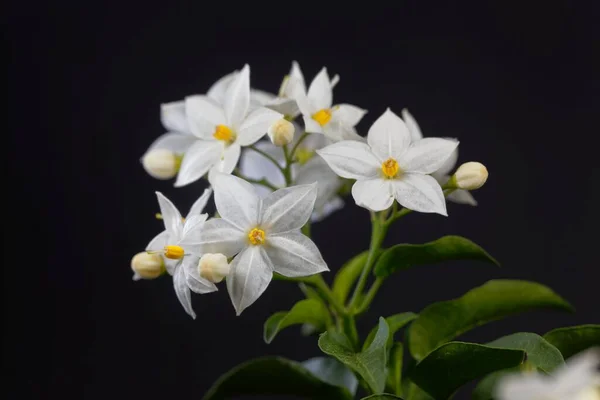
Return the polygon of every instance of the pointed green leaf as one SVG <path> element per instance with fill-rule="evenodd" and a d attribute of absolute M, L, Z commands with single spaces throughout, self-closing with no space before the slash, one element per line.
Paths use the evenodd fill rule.
<path fill-rule="evenodd" d="M 387 394 L 383 393 L 385 394 L 377 394 L 365 397 L 360 400 L 399 400 L 397 399 L 402 400 L 402 398 L 391 394 Z"/>
<path fill-rule="evenodd" d="M 333 296 L 342 304 L 344 304 L 351 289 L 358 278 L 367 260 L 369 252 L 368 251 L 364 251 L 351 259 L 342 266 L 335 276 L 332 288 Z"/>
<path fill-rule="evenodd" d="M 558 367 L 564 364 L 564 358 L 558 349 L 548 342 L 542 337 L 534 333 L 529 333 L 524 332 L 508 335 L 500 338 L 486 344 L 488 346 L 498 348 L 516 349 L 525 351 L 527 355 L 527 361 L 531 363 L 534 367 L 539 369 L 546 373 L 549 373 Z"/>
<path fill-rule="evenodd" d="M 410 379 L 436 399 L 440 400 L 447 399 L 461 386 L 471 381 L 482 377 L 492 372 L 520 365 L 524 361 L 525 352 L 521 350 L 495 348 L 479 344 L 460 342 L 450 342 L 438 347 L 416 365 L 410 376 Z"/>
<path fill-rule="evenodd" d="M 403 344 L 400 342 L 395 342 L 391 347 L 389 354 L 388 367 L 388 373 L 387 377 L 386 384 L 391 389 L 390 391 L 398 394 L 402 394 L 402 375 L 404 348 Z"/>
<path fill-rule="evenodd" d="M 420 360 L 435 348 L 476 327 L 495 320 L 522 312 L 538 309 L 553 309 L 569 311 L 573 311 L 572 306 L 562 298 L 546 286 L 532 282 L 516 280 L 492 280 L 479 287 L 473 289 L 458 299 L 431 304 L 422 311 L 417 319 L 412 322 L 408 330 L 409 336 L 409 351 L 415 359 Z"/>
<path fill-rule="evenodd" d="M 387 339 L 389 334 L 389 329 L 384 318 L 380 317 L 378 331 L 371 345 L 364 351 L 357 353 L 354 351 L 347 337 L 342 334 L 335 332 L 326 332 L 321 335 L 318 342 L 320 349 L 325 353 L 334 357 L 358 373 L 366 382 L 373 392 L 378 393 L 383 392 L 386 376 L 387 349 L 386 348 Z"/>
<path fill-rule="evenodd" d="M 315 357 L 301 363 L 304 368 L 323 381 L 331 385 L 346 388 L 353 395 L 355 394 L 358 386 L 358 380 L 352 371 L 347 367 L 336 359 L 329 357 Z"/>
<path fill-rule="evenodd" d="M 323 303 L 315 299 L 308 299 L 297 302 L 290 311 L 278 312 L 268 318 L 264 325 L 264 341 L 269 344 L 280 331 L 289 326 L 297 324 L 309 324 L 318 329 L 324 330 L 326 326 L 330 323 L 330 316 L 328 311 L 323 304 Z"/>
<path fill-rule="evenodd" d="M 434 241 L 423 244 L 398 244 L 384 251 L 379 258 L 375 266 L 374 271 L 375 275 L 379 277 L 386 277 L 397 271 L 408 269 L 415 266 L 455 260 L 476 260 L 490 263 L 500 266 L 497 261 L 478 245 L 467 239 L 459 236 L 445 236 Z"/>
<path fill-rule="evenodd" d="M 393 343 L 394 335 L 395 333 L 409 323 L 418 317 L 418 315 L 414 313 L 410 312 L 405 312 L 390 316 L 385 318 L 389 328 L 388 347 L 389 349 Z M 363 345 L 363 349 L 367 348 L 373 340 L 377 331 L 377 326 L 371 330 L 366 339 Z"/>
<path fill-rule="evenodd" d="M 565 359 L 567 359 L 580 352 L 594 346 L 600 346 L 600 325 L 591 324 L 576 326 L 566 327 L 555 329 L 547 333 L 542 337 L 557 348 L 562 354 Z"/>
<path fill-rule="evenodd" d="M 279 357 L 266 357 L 249 361 L 239 365 L 220 377 L 206 393 L 202 400 L 223 400 L 241 396 L 272 395 L 287 395 L 310 399 L 331 400 L 351 400 L 353 397 L 346 388 L 332 385 L 316 377 L 299 363 Z"/>

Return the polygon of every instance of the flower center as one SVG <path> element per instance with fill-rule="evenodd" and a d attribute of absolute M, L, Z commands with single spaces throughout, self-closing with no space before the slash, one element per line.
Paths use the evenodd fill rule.
<path fill-rule="evenodd" d="M 304 165 L 306 163 L 314 156 L 315 152 L 312 150 L 305 148 L 301 148 L 297 149 L 295 154 L 297 159 L 300 164 L 300 165 Z"/>
<path fill-rule="evenodd" d="M 388 159 L 382 163 L 381 169 L 386 178 L 392 178 L 396 177 L 399 171 L 399 166 L 396 160 L 392 158 Z"/>
<path fill-rule="evenodd" d="M 330 109 L 321 109 L 311 116 L 316 121 L 322 126 L 326 125 L 330 120 L 332 116 L 332 113 Z"/>
<path fill-rule="evenodd" d="M 168 245 L 164 247 L 164 256 L 169 259 L 179 259 L 183 258 L 184 254 L 184 249 L 181 247 L 177 245 Z"/>
<path fill-rule="evenodd" d="M 215 139 L 220 140 L 227 142 L 231 142 L 236 139 L 235 138 L 235 134 L 234 133 L 228 126 L 224 125 L 217 125 L 214 133 L 213 136 Z"/>
<path fill-rule="evenodd" d="M 257 228 L 253 228 L 248 234 L 248 238 L 249 242 L 253 245 L 259 245 L 264 244 L 265 240 L 265 232 L 261 229 Z"/>

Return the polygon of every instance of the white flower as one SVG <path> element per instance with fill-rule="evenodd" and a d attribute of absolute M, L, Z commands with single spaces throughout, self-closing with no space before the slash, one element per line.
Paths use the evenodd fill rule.
<path fill-rule="evenodd" d="M 164 257 L 165 265 L 168 273 L 173 276 L 173 281 L 176 295 L 187 313 L 195 319 L 196 315 L 192 308 L 190 290 L 201 294 L 216 291 L 217 287 L 211 282 L 200 276 L 197 266 L 200 255 L 198 243 L 203 226 L 208 214 L 200 214 L 205 206 L 212 192 L 208 188 L 199 199 L 193 205 L 185 220 L 170 200 L 160 193 L 156 192 L 164 224 L 165 230 L 156 236 L 148 245 L 146 251 L 153 253 L 160 254 Z"/>
<path fill-rule="evenodd" d="M 280 119 L 273 123 L 269 128 L 267 133 L 271 141 L 275 146 L 280 147 L 284 146 L 292 142 L 293 138 L 294 140 L 295 127 L 293 123 L 289 121 L 284 119 Z"/>
<path fill-rule="evenodd" d="M 295 89 L 294 97 L 302 113 L 306 132 L 323 134 L 333 141 L 348 140 L 364 140 L 356 133 L 355 127 L 367 111 L 353 105 L 345 104 L 341 104 L 332 106 L 332 85 L 325 66 L 317 75 L 312 82 L 307 92 L 299 84 Z"/>
<path fill-rule="evenodd" d="M 156 254 L 145 252 L 140 252 L 133 257 L 131 261 L 131 268 L 134 273 L 133 280 L 146 279 L 154 279 L 160 276 L 165 270 L 165 263 L 162 256 L 160 254 Z"/>
<path fill-rule="evenodd" d="M 210 87 L 206 94 L 206 96 L 210 98 L 220 105 L 224 106 L 228 88 L 233 83 L 240 73 L 240 71 L 236 70 L 231 73 L 226 75 L 221 78 Z M 250 88 L 250 110 L 264 106 L 277 97 L 274 94 Z"/>
<path fill-rule="evenodd" d="M 343 141 L 335 143 L 317 151 L 337 174 L 345 178 L 357 180 L 352 187 L 352 194 L 357 205 L 376 211 L 384 210 L 390 207 L 395 199 L 403 206 L 414 211 L 447 215 L 444 195 L 438 182 L 429 175 L 441 166 L 456 148 L 459 142 L 437 138 L 428 138 L 411 143 L 411 136 L 404 122 L 388 108 L 375 122 L 368 131 L 368 144 L 355 141 Z"/>
<path fill-rule="evenodd" d="M 187 150 L 183 158 L 175 186 L 180 187 L 195 181 L 209 172 L 209 182 L 213 173 L 218 172 L 231 173 L 239 160 L 241 147 L 251 145 L 265 135 L 270 125 L 275 121 L 282 118 L 281 114 L 261 106 L 250 112 L 250 68 L 246 64 L 241 72 L 235 76 L 234 80 L 228 87 L 222 106 L 207 96 L 199 95 L 187 97 L 185 101 L 186 114 L 191 131 L 198 140 Z"/>
<path fill-rule="evenodd" d="M 458 147 L 455 150 L 442 166 L 436 171 L 431 174 L 441 185 L 446 184 L 450 178 L 451 174 L 455 167 L 458 159 Z M 407 126 L 412 138 L 413 142 L 420 140 L 423 138 L 422 132 L 417 122 L 407 109 L 402 109 L 402 116 Z M 446 197 L 449 200 L 455 203 L 476 206 L 478 203 L 468 190 L 457 189 Z"/>
<path fill-rule="evenodd" d="M 215 204 L 221 217 L 209 220 L 205 225 L 200 236 L 201 249 L 206 253 L 221 253 L 229 257 L 235 256 L 230 266 L 230 273 L 227 277 L 227 287 L 237 315 L 253 303 L 265 290 L 272 278 L 273 271 L 288 277 L 307 276 L 329 270 L 315 244 L 300 232 L 300 228 L 306 223 L 311 214 L 316 197 L 316 185 L 304 185 L 280 189 L 261 199 L 251 184 L 232 175 L 217 173 L 214 177 Z"/>
<path fill-rule="evenodd" d="M 324 136 L 317 134 L 310 134 L 297 146 L 295 154 L 299 161 L 291 166 L 292 180 L 296 185 L 318 183 L 318 192 L 311 221 L 318 222 L 344 206 L 344 202 L 337 194 L 342 184 L 338 177 L 315 151 L 332 142 Z M 283 175 L 271 162 L 261 155 L 253 151 L 244 151 L 240 164 L 240 170 L 243 175 L 249 178 L 258 180 L 265 179 L 277 187 L 285 187 L 285 181 Z M 270 155 L 279 162 L 280 167 L 286 166 L 282 150 L 271 143 L 266 141 L 257 143 L 256 147 Z M 255 184 L 256 191 L 262 196 L 266 196 L 271 191 L 260 184 Z M 288 147 L 294 147 L 301 136 L 297 128 L 294 141 Z"/>
<path fill-rule="evenodd" d="M 500 380 L 496 386 L 494 398 L 500 400 L 600 400 L 600 375 L 597 368 L 600 363 L 600 348 L 592 348 L 570 358 L 564 366 L 557 370 L 550 376 L 534 372 L 507 375 Z"/>

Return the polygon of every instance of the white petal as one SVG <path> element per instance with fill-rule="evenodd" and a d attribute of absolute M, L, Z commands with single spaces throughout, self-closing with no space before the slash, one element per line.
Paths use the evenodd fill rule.
<path fill-rule="evenodd" d="M 421 130 L 417 122 L 414 118 L 409 112 L 406 108 L 402 110 L 402 116 L 405 123 L 408 129 L 412 139 L 412 142 L 415 142 L 423 138 Z"/>
<path fill-rule="evenodd" d="M 235 142 L 242 146 L 248 146 L 253 144 L 266 134 L 269 127 L 271 125 L 276 121 L 284 117 L 283 115 L 273 110 L 263 107 L 255 110 L 250 114 L 247 117 L 242 123 L 238 131 L 238 136 Z"/>
<path fill-rule="evenodd" d="M 403 153 L 409 148 L 411 141 L 411 137 L 404 121 L 388 108 L 373 124 L 369 129 L 367 139 L 369 145 L 377 157 L 384 161 L 391 157 L 398 160 Z"/>
<path fill-rule="evenodd" d="M 177 133 L 170 132 L 162 135 L 155 140 L 149 147 L 146 153 L 151 150 L 158 149 L 166 149 L 178 154 L 183 154 L 197 140 L 194 136 Z"/>
<path fill-rule="evenodd" d="M 163 195 L 159 192 L 155 192 L 157 197 L 161 212 L 162 218 L 166 231 L 168 231 L 170 236 L 171 236 L 170 240 L 174 239 L 179 240 L 181 236 L 183 226 L 182 219 L 181 215 L 177 209 L 170 200 Z"/>
<path fill-rule="evenodd" d="M 341 182 L 339 178 L 327 164 L 323 158 L 319 156 L 315 156 L 304 165 L 299 168 L 297 175 L 294 181 L 295 185 L 311 184 L 316 182 L 318 186 L 317 198 L 314 206 L 315 210 L 323 208 L 326 203 L 335 195 L 341 186 Z"/>
<path fill-rule="evenodd" d="M 499 380 L 494 389 L 494 398 L 500 400 L 528 400 L 540 398 L 544 398 L 553 399 L 553 386 L 551 381 L 545 379 L 539 373 L 532 373 L 528 375 L 518 374 L 510 374 Z"/>
<path fill-rule="evenodd" d="M 227 125 L 227 120 L 223 108 L 209 97 L 201 95 L 187 96 L 185 102 L 187 118 L 191 132 L 197 137 L 205 139 L 212 139 L 217 125 Z"/>
<path fill-rule="evenodd" d="M 245 231 L 257 225 L 258 221 L 260 206 L 260 200 L 251 184 L 235 176 L 221 173 L 216 173 L 213 182 L 213 188 L 215 192 L 215 203 L 220 216 L 243 231 Z"/>
<path fill-rule="evenodd" d="M 473 206 L 477 206 L 477 202 L 470 192 L 466 190 L 458 189 L 453 192 L 446 197 L 448 201 L 449 200 L 455 203 L 461 204 L 465 204 Z"/>
<path fill-rule="evenodd" d="M 276 95 L 265 91 L 254 89 L 250 89 L 250 102 L 251 106 L 256 107 L 261 107 L 272 101 L 278 97 Z"/>
<path fill-rule="evenodd" d="M 455 148 L 455 149 L 442 165 L 434 172 L 437 174 L 450 175 L 450 174 L 454 169 L 456 165 L 458 158 L 458 147 Z"/>
<path fill-rule="evenodd" d="M 356 106 L 348 104 L 340 104 L 333 107 L 332 118 L 340 120 L 344 124 L 352 127 L 359 123 L 367 111 Z"/>
<path fill-rule="evenodd" d="M 229 86 L 235 78 L 239 73 L 239 71 L 235 71 L 231 73 L 222 77 L 211 86 L 207 92 L 207 96 L 222 106 L 224 104 L 226 92 Z"/>
<path fill-rule="evenodd" d="M 296 100 L 289 98 L 275 98 L 264 105 L 268 108 L 278 112 L 284 115 L 289 116 L 295 117 L 301 112 L 297 104 Z"/>
<path fill-rule="evenodd" d="M 250 100 L 250 67 L 246 64 L 241 71 L 235 78 L 228 88 L 226 93 L 224 107 L 228 125 L 237 129 L 239 125 L 244 119 L 248 111 Z"/>
<path fill-rule="evenodd" d="M 425 138 L 411 144 L 410 148 L 397 160 L 401 169 L 406 172 L 415 172 L 423 174 L 430 174 L 438 170 L 451 155 L 458 145 L 458 141 L 438 138 Z"/>
<path fill-rule="evenodd" d="M 331 108 L 332 102 L 332 90 L 330 80 L 326 69 L 324 66 L 313 80 L 308 90 L 308 98 L 313 107 L 314 107 L 318 110 Z"/>
<path fill-rule="evenodd" d="M 199 257 L 188 257 L 186 256 L 180 268 L 185 271 L 185 277 L 187 286 L 195 293 L 204 294 L 214 292 L 218 290 L 215 284 L 200 276 L 198 266 Z"/>
<path fill-rule="evenodd" d="M 341 141 L 325 147 L 316 151 L 327 163 L 335 173 L 344 178 L 353 179 L 368 179 L 378 176 L 380 169 L 380 163 L 372 152 L 367 144 L 356 141 Z"/>
<path fill-rule="evenodd" d="M 343 208 L 345 204 L 343 199 L 339 196 L 335 196 L 328 201 L 320 208 L 316 208 L 311 216 L 311 222 L 315 223 L 321 221 L 333 213 Z"/>
<path fill-rule="evenodd" d="M 259 180 L 264 178 L 276 186 L 285 186 L 285 180 L 282 173 L 274 166 L 272 162 L 260 154 L 252 150 L 246 149 L 243 153 L 239 165 L 240 171 L 245 176 L 251 179 Z M 265 141 L 256 144 L 255 146 L 261 150 L 269 154 L 279 161 L 282 166 L 284 165 L 282 149 L 275 146 L 269 141 Z"/>
<path fill-rule="evenodd" d="M 180 265 L 176 270 L 173 276 L 173 282 L 176 295 L 184 309 L 191 317 L 195 319 L 196 315 L 192 307 L 191 297 L 191 293 L 189 288 L 186 282 L 186 278 L 184 269 Z"/>
<path fill-rule="evenodd" d="M 208 179 L 211 186 L 216 173 L 221 173 L 230 174 L 235 168 L 239 160 L 241 152 L 241 148 L 238 143 L 234 143 L 224 148 L 221 158 L 209 171 Z"/>
<path fill-rule="evenodd" d="M 306 87 L 303 74 L 298 63 L 293 60 L 292 65 L 288 79 L 282 91 L 282 94 L 289 98 L 295 98 L 295 94 L 299 92 L 306 93 Z"/>
<path fill-rule="evenodd" d="M 305 127 L 305 131 L 309 133 L 323 133 L 323 130 L 320 124 L 315 121 L 310 115 L 307 115 L 303 113 L 303 119 Z"/>
<path fill-rule="evenodd" d="M 281 235 L 269 236 L 267 239 L 268 246 L 266 252 L 273 266 L 274 271 L 288 277 L 299 277 L 312 275 L 329 270 L 318 249 L 312 240 L 299 232 L 289 232 Z"/>
<path fill-rule="evenodd" d="M 151 240 L 146 247 L 146 251 L 153 250 L 163 250 L 164 248 L 168 243 L 167 243 L 169 239 L 169 232 L 166 230 L 160 233 Z"/>
<path fill-rule="evenodd" d="M 165 103 L 161 104 L 160 114 L 161 122 L 166 130 L 185 134 L 189 134 L 190 130 L 185 111 L 185 101 L 177 101 L 175 102 Z"/>
<path fill-rule="evenodd" d="M 236 254 L 240 252 L 242 248 L 246 245 L 246 233 L 242 231 L 222 218 L 213 218 L 205 223 L 200 234 L 200 239 L 198 243 L 202 254 L 211 253 L 222 253 L 228 257 L 232 257 Z"/>
<path fill-rule="evenodd" d="M 197 255 L 201 255 L 200 237 L 204 224 L 209 214 L 193 215 L 188 219 L 185 220 L 179 245 L 183 247 L 186 253 L 189 253 Z"/>
<path fill-rule="evenodd" d="M 263 200 L 262 214 L 259 224 L 270 234 L 281 233 L 299 229 L 308 221 L 312 212 L 317 195 L 317 185 L 315 183 L 307 185 L 294 186 L 277 190 L 270 194 Z"/>
<path fill-rule="evenodd" d="M 357 205 L 373 211 L 380 211 L 388 209 L 393 203 L 393 187 L 390 179 L 374 178 L 372 179 L 362 180 L 356 181 L 352 187 L 352 195 Z"/>
<path fill-rule="evenodd" d="M 426 213 L 436 213 L 447 216 L 445 199 L 441 188 L 438 182 L 432 176 L 418 174 L 406 173 L 399 179 L 392 180 L 395 198 L 402 206 L 415 211 Z"/>
<path fill-rule="evenodd" d="M 562 392 L 569 393 L 579 392 L 587 388 L 600 384 L 600 373 L 597 368 L 600 367 L 600 347 L 592 347 L 587 350 L 582 351 L 566 360 L 566 364 L 554 372 L 554 376 L 556 380 L 557 388 Z"/>
<path fill-rule="evenodd" d="M 330 82 L 332 90 L 340 81 L 340 77 L 337 73 L 331 80 Z"/>
<path fill-rule="evenodd" d="M 228 291 L 238 317 L 243 310 L 255 302 L 266 289 L 272 278 L 272 267 L 270 262 L 265 253 L 263 246 L 250 246 L 245 249 L 235 257 L 231 264 L 231 270 L 230 275 L 226 278 Z"/>
<path fill-rule="evenodd" d="M 179 187 L 184 186 L 193 182 L 204 176 L 212 166 L 219 162 L 223 149 L 223 145 L 221 141 L 213 141 L 197 140 L 188 150 L 185 154 L 182 161 L 174 187 Z"/>
<path fill-rule="evenodd" d="M 186 217 L 186 219 L 194 215 L 198 215 L 202 214 L 212 194 L 212 188 L 208 187 L 210 188 L 205 189 L 202 195 L 194 202 L 189 211 Z"/>

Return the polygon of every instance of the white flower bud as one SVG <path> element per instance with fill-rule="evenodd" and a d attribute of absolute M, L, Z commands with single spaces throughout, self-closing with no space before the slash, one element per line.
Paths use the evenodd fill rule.
<path fill-rule="evenodd" d="M 148 174 L 157 179 L 166 180 L 175 177 L 180 167 L 180 157 L 170 150 L 166 149 L 153 149 L 146 153 L 143 158 L 142 163 L 144 168 Z"/>
<path fill-rule="evenodd" d="M 225 255 L 218 253 L 214 254 L 208 253 L 203 255 L 199 261 L 198 266 L 199 275 L 213 283 L 219 283 L 230 273 L 230 266 L 227 261 L 227 257 Z"/>
<path fill-rule="evenodd" d="M 267 133 L 273 144 L 277 146 L 283 146 L 288 144 L 292 142 L 294 136 L 295 130 L 294 124 L 284 119 L 280 119 L 272 124 L 269 128 Z"/>
<path fill-rule="evenodd" d="M 135 272 L 134 279 L 136 280 L 140 278 L 145 279 L 155 279 L 165 272 L 164 260 L 161 255 L 156 253 L 140 252 L 133 257 L 131 261 L 131 269 Z"/>
<path fill-rule="evenodd" d="M 488 177 L 488 172 L 486 168 L 483 164 L 476 162 L 468 162 L 461 165 L 452 177 L 449 183 L 452 186 L 459 189 L 470 190 L 478 189 L 484 185 Z"/>

